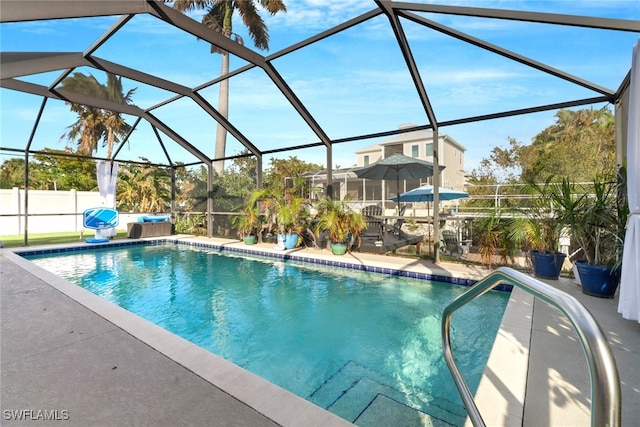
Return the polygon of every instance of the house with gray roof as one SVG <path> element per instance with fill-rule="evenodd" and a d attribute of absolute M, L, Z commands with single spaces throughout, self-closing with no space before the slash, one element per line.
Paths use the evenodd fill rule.
<path fill-rule="evenodd" d="M 356 157 L 356 164 L 352 167 L 333 170 L 333 190 L 336 197 L 353 201 L 360 201 L 363 206 L 372 203 L 380 204 L 386 201 L 387 207 L 392 208 L 396 205 L 388 200 L 397 193 L 396 183 L 358 178 L 352 170 L 374 163 L 395 153 L 401 153 L 407 156 L 434 163 L 434 135 L 432 130 L 426 129 L 418 129 L 417 125 L 410 123 L 400 125 L 398 135 L 355 151 Z M 465 181 L 464 163 L 466 148 L 448 135 L 439 132 L 437 144 L 441 169 L 440 176 L 440 187 L 444 187 L 464 191 Z M 432 184 L 432 177 L 419 179 L 407 180 L 400 182 L 400 192 L 408 191 L 423 184 Z M 326 182 L 326 171 L 307 174 L 313 188 L 320 190 Z"/>

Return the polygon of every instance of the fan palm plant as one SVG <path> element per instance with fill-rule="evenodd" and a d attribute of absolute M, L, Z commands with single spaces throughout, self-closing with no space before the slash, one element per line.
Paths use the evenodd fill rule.
<path fill-rule="evenodd" d="M 316 234 L 319 235 L 323 232 L 326 232 L 331 242 L 335 244 L 345 244 L 352 240 L 356 241 L 360 244 L 361 235 L 366 226 L 366 222 L 363 216 L 359 213 L 354 211 L 345 201 L 335 200 L 328 198 L 324 198 L 318 204 L 318 220 L 316 224 Z"/>
<path fill-rule="evenodd" d="M 233 227 L 237 229 L 238 236 L 246 242 L 244 243 L 253 244 L 256 240 L 260 216 L 257 207 L 245 206 L 241 214 L 235 215 L 231 217 Z"/>
<path fill-rule="evenodd" d="M 240 214 L 232 216 L 231 219 L 233 226 L 237 229 L 239 237 L 244 240 L 246 244 L 253 244 L 256 240 L 258 229 L 260 228 L 261 220 L 260 212 L 258 206 L 259 197 L 262 193 L 256 191 L 251 193 Z"/>
<path fill-rule="evenodd" d="M 559 252 L 560 240 L 566 233 L 568 223 L 570 219 L 572 201 L 567 200 L 567 204 L 558 203 L 553 194 L 560 194 L 568 189 L 562 187 L 555 177 L 549 176 L 544 182 L 539 183 L 529 179 L 522 191 L 529 196 L 527 207 L 514 210 L 514 219 L 511 224 L 511 236 L 514 241 L 526 242 L 526 247 L 533 267 L 534 275 L 541 278 L 554 279 L 558 278 L 567 254 Z"/>
<path fill-rule="evenodd" d="M 527 206 L 513 211 L 517 219 L 512 222 L 511 232 L 515 240 L 527 242 L 529 249 L 542 253 L 553 254 L 558 252 L 560 238 L 563 234 L 565 228 L 571 220 L 569 215 L 573 212 L 572 204 L 577 202 L 569 199 L 571 190 L 568 183 L 558 183 L 554 177 L 550 176 L 541 184 L 530 179 L 523 188 L 523 193 L 529 196 Z M 563 194 L 567 194 L 566 198 L 562 200 Z M 558 203 L 561 198 L 563 203 Z"/>
<path fill-rule="evenodd" d="M 513 218 L 502 218 L 502 211 L 498 210 L 491 213 L 488 217 L 477 220 L 476 223 L 477 227 L 476 231 L 479 235 L 478 244 L 478 252 L 481 257 L 481 262 L 491 269 L 498 259 L 503 263 L 511 262 L 515 264 L 515 258 L 521 253 L 522 236 L 518 233 L 514 232 L 515 227 Z"/>

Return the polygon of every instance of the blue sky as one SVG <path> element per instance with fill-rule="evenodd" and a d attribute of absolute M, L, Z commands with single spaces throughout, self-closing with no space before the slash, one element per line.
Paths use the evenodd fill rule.
<path fill-rule="evenodd" d="M 382 16 L 274 61 L 275 66 L 332 140 L 395 129 L 403 123 L 428 124 L 386 18 Z M 597 96 L 588 90 L 508 60 L 407 21 L 402 22 L 438 121 Z M 421 14 L 427 18 L 560 69 L 615 91 L 629 69 L 632 49 L 640 34 L 462 17 Z M 220 55 L 209 54 L 209 44 L 177 31 L 150 16 L 136 16 L 94 55 L 192 87 L 216 78 L 220 69 Z M 231 79 L 230 121 L 258 147 L 265 150 L 319 141 L 260 69 L 253 69 Z M 271 38 L 269 55 L 376 7 L 372 0 L 288 0 L 288 13 L 266 18 Z M 0 40 L 2 51 L 83 51 L 117 20 L 113 17 L 1 25 Z M 470 171 L 496 146 L 505 146 L 510 136 L 524 143 L 554 122 L 554 111 L 439 129 L 466 147 L 466 169 Z M 589 1 L 502 1 L 446 1 L 450 5 L 486 7 L 640 20 L 640 2 L 633 0 Z M 0 145 L 4 147 L 24 147 L 42 99 L 1 88 Z M 212 156 L 216 129 L 211 119 L 185 99 L 153 111 L 160 119 L 170 125 L 195 146 Z M 64 102 L 49 101 L 31 148 L 63 148 L 66 142 L 59 138 L 75 119 Z M 119 156 L 123 159 L 137 159 L 143 156 L 152 161 L 164 161 L 164 155 L 148 125 L 140 125 Z M 124 79 L 125 89 L 137 87 L 133 102 L 144 109 L 171 97 L 167 92 Z M 378 140 L 335 145 L 332 165 L 347 166 L 355 164 L 355 151 Z M 294 156 L 325 165 L 324 148 L 280 153 L 280 157 Z M 194 162 L 194 158 L 163 137 L 173 161 Z M 27 77 L 23 80 L 49 85 L 60 73 Z M 237 154 L 243 146 L 230 135 L 227 141 L 227 155 Z M 201 92 L 213 106 L 218 106 L 216 85 Z M 254 48 L 240 21 L 233 25 L 248 47 Z M 103 72 L 87 69 L 75 70 L 93 74 L 104 82 Z M 231 58 L 231 70 L 245 64 L 240 58 Z"/>

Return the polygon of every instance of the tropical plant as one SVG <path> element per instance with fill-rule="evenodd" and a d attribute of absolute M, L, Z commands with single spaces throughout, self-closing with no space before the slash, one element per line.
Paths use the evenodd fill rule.
<path fill-rule="evenodd" d="M 581 250 L 581 255 L 589 264 L 607 267 L 615 267 L 619 265 L 623 246 L 626 221 L 628 213 L 628 206 L 625 200 L 618 200 L 620 186 L 624 186 L 624 182 L 618 182 L 614 176 L 607 177 L 597 177 L 582 189 L 581 194 L 573 197 L 570 228 L 572 237 Z"/>
<path fill-rule="evenodd" d="M 560 239 L 565 231 L 571 212 L 570 205 L 563 205 L 557 201 L 554 195 L 563 192 L 562 184 L 555 181 L 554 176 L 549 176 L 542 184 L 532 180 L 528 181 L 523 188 L 522 192 L 528 196 L 526 206 L 513 210 L 515 217 L 511 224 L 511 238 L 515 241 L 526 242 L 528 249 L 542 253 L 554 254 L 558 252 Z"/>
<path fill-rule="evenodd" d="M 323 232 L 327 232 L 330 240 L 334 243 L 347 243 L 350 238 L 360 243 L 362 231 L 366 228 L 366 222 L 362 214 L 356 212 L 344 201 L 324 198 L 317 204 L 318 212 L 318 220 L 316 224 L 315 231 L 318 236 Z"/>
<path fill-rule="evenodd" d="M 258 200 L 259 192 L 253 192 L 249 197 L 240 214 L 232 216 L 231 219 L 233 225 L 237 230 L 240 238 L 256 235 L 261 224 L 261 216 L 258 207 Z"/>
<path fill-rule="evenodd" d="M 202 24 L 243 45 L 244 41 L 239 35 L 233 32 L 233 14 L 236 10 L 241 17 L 256 47 L 261 50 L 268 50 L 269 42 L 268 30 L 253 1 L 221 0 L 164 0 L 173 4 L 173 8 L 184 13 L 191 12 L 195 10 L 207 10 L 202 19 Z M 223 79 L 220 83 L 218 110 L 223 117 L 228 118 L 229 86 L 229 79 Z M 216 137 L 215 152 L 215 158 L 219 159 L 224 158 L 226 147 L 226 129 L 218 122 Z M 280 0 L 258 0 L 259 4 L 272 15 L 282 11 L 286 13 L 286 5 Z M 221 70 L 220 76 L 226 76 L 229 72 L 229 53 L 212 44 L 210 53 L 220 53 L 222 57 Z M 224 168 L 224 160 L 217 160 L 214 165 L 217 172 L 222 175 Z"/>
<path fill-rule="evenodd" d="M 519 255 L 521 251 L 522 237 L 513 232 L 514 226 L 514 220 L 511 218 L 503 218 L 501 210 L 491 211 L 488 217 L 475 220 L 474 225 L 475 232 L 479 237 L 477 245 L 479 253 L 481 257 L 481 262 L 491 269 L 497 258 L 503 263 L 511 262 L 515 264 L 515 257 Z"/>
<path fill-rule="evenodd" d="M 117 183 L 117 208 L 125 211 L 148 212 L 162 212 L 168 210 L 170 198 L 170 178 L 166 169 L 154 167 L 150 165 L 143 165 L 135 164 L 120 168 L 120 178 Z"/>
<path fill-rule="evenodd" d="M 188 234 L 203 235 L 207 233 L 206 224 L 206 219 L 204 214 L 190 214 L 192 215 L 187 215 L 183 218 L 176 220 L 175 227 L 176 233 L 183 234 Z"/>
<path fill-rule="evenodd" d="M 310 211 L 307 199 L 287 193 L 281 203 L 277 203 L 277 209 L 275 213 L 275 216 L 278 228 L 281 233 L 288 234 L 299 234 L 307 228 L 310 222 Z"/>
<path fill-rule="evenodd" d="M 241 214 L 235 215 L 231 217 L 233 227 L 237 229 L 239 237 L 242 239 L 249 236 L 256 236 L 260 222 L 260 217 L 258 209 L 255 207 L 245 207 Z"/>
<path fill-rule="evenodd" d="M 102 140 L 107 149 L 107 158 L 111 158 L 114 144 L 127 134 L 131 128 L 124 120 L 120 113 L 89 106 L 71 103 L 71 111 L 77 113 L 78 119 L 75 123 L 67 127 L 68 131 L 61 136 L 77 142 L 79 151 L 89 153 L 97 151 L 99 141 Z M 124 93 L 121 78 L 107 72 L 107 82 L 104 86 L 92 74 L 86 75 L 78 72 L 62 81 L 62 88 L 88 96 L 122 104 L 131 105 L 135 88 Z"/>
<path fill-rule="evenodd" d="M 255 201 L 258 211 L 264 220 L 264 228 L 268 233 L 289 234 L 296 234 L 301 238 L 312 237 L 310 226 L 312 218 L 309 200 L 295 195 L 285 189 L 283 194 L 281 188 L 266 187 L 254 190 L 250 195 L 247 203 L 249 204 Z"/>

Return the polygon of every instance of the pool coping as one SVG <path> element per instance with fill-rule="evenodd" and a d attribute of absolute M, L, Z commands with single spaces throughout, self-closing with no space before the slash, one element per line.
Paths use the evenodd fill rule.
<path fill-rule="evenodd" d="M 36 249 L 16 248 L 2 252 L 13 252 L 8 258 L 69 297 L 184 367 L 280 425 L 300 425 L 303 420 L 305 425 L 351 425 L 351 423 L 282 388 L 265 380 L 234 364 L 187 341 L 136 315 L 34 265 L 20 255 L 27 253 L 56 253 L 87 248 L 127 246 L 132 244 L 173 242 L 196 246 L 210 247 L 223 251 L 257 254 L 277 258 L 370 271 L 378 273 L 433 280 L 468 286 L 488 273 L 482 269 L 475 271 L 456 270 L 454 266 L 428 265 L 410 260 L 371 254 L 355 254 L 339 258 L 327 251 L 309 250 L 276 251 L 265 245 L 245 248 L 241 242 L 226 240 L 173 236 L 132 241 L 88 245 L 83 243 L 61 246 L 40 247 Z M 533 297 L 516 288 L 510 298 L 476 395 L 481 397 L 476 401 L 488 425 L 522 425 L 529 349 L 522 345 L 513 346 L 515 342 L 526 343 L 530 342 Z M 508 387 L 507 398 L 499 389 Z M 453 273 L 468 276 L 454 278 Z M 372 262 L 371 270 L 365 267 Z"/>

